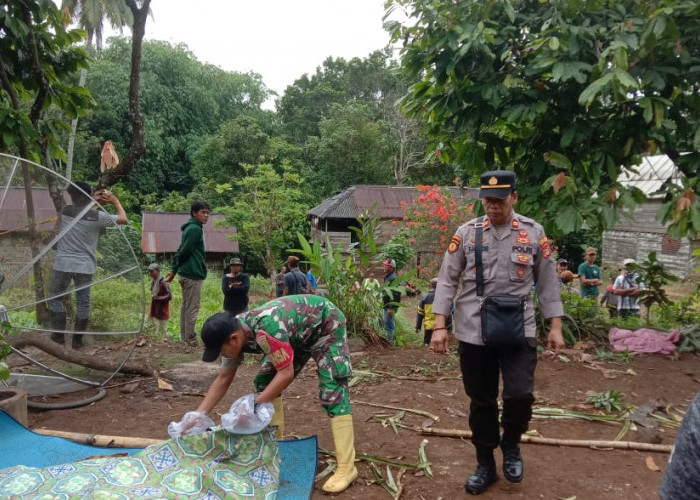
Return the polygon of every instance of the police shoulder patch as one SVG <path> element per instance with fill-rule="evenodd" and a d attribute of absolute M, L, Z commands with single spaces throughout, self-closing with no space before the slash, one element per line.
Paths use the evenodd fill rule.
<path fill-rule="evenodd" d="M 548 259 L 551 257 L 552 253 L 548 237 L 544 236 L 539 240 L 539 244 L 544 258 Z"/>
<path fill-rule="evenodd" d="M 456 235 L 453 235 L 449 243 L 448 247 L 448 251 L 450 254 L 454 253 L 458 250 L 462 240 L 461 237 L 455 234 Z"/>

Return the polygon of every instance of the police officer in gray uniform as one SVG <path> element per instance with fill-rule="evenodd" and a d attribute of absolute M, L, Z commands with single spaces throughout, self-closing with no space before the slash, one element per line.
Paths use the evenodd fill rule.
<path fill-rule="evenodd" d="M 517 202 L 516 177 L 513 172 L 499 170 L 484 173 L 481 177 L 480 197 L 486 213 L 483 223 L 482 245 L 483 295 L 508 294 L 520 296 L 526 301 L 524 316 L 525 340 L 521 347 L 507 349 L 485 346 L 481 336 L 480 303 L 476 290 L 475 235 L 477 219 L 462 225 L 451 239 L 440 270 L 433 309 L 436 316 L 430 348 L 437 353 L 447 353 L 448 339 L 445 323 L 455 300 L 454 333 L 459 342 L 460 363 L 465 390 L 471 401 L 469 421 L 477 454 L 477 468 L 465 483 L 466 492 L 474 494 L 483 493 L 498 478 L 494 456 L 494 449 L 500 445 L 503 453 L 503 474 L 509 482 L 520 482 L 523 477 L 523 463 L 519 448 L 520 437 L 527 429 L 532 412 L 534 375 L 537 359 L 534 308 L 531 286 L 534 280 L 541 314 L 550 320 L 547 348 L 556 353 L 564 346 L 561 328 L 563 309 L 551 248 L 542 226 L 531 219 L 515 213 L 512 206 Z M 499 434 L 498 405 L 499 371 L 503 378 L 503 436 Z"/>

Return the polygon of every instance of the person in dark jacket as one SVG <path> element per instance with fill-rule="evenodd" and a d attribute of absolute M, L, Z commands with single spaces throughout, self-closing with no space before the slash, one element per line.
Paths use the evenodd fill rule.
<path fill-rule="evenodd" d="M 181 226 L 182 234 L 181 243 L 172 260 L 172 270 L 166 275 L 165 282 L 171 282 L 176 274 L 180 274 L 179 281 L 182 288 L 182 299 L 180 319 L 180 335 L 182 340 L 192 344 L 197 344 L 195 326 L 201 303 L 201 290 L 203 281 L 206 277 L 207 273 L 203 232 L 203 224 L 207 223 L 210 213 L 210 206 L 204 201 L 195 201 L 191 206 L 191 217 Z"/>
<path fill-rule="evenodd" d="M 224 310 L 234 315 L 248 310 L 250 282 L 248 274 L 242 272 L 242 261 L 238 258 L 232 258 L 229 263 L 230 267 L 230 273 L 224 275 L 222 281 L 222 291 L 224 295 L 224 301 L 223 306 Z"/>
<path fill-rule="evenodd" d="M 308 285 L 306 277 L 298 268 L 299 258 L 295 256 L 289 256 L 286 263 L 288 271 L 284 276 L 284 285 L 283 296 L 304 294 L 308 293 L 307 287 Z"/>
<path fill-rule="evenodd" d="M 383 312 L 384 328 L 387 335 L 387 339 L 390 343 L 394 343 L 395 320 L 394 316 L 399 307 L 398 304 L 401 299 L 401 291 L 393 290 L 390 292 L 385 292 L 383 296 Z M 386 259 L 383 263 L 385 271 L 384 284 L 388 286 L 395 286 L 399 283 L 395 283 L 397 277 L 395 259 Z"/>

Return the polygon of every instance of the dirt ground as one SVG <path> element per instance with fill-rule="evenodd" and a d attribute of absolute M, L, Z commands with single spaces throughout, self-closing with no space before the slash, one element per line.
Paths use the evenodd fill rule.
<path fill-rule="evenodd" d="M 432 427 L 468 430 L 468 402 L 464 394 L 455 355 L 439 356 L 421 347 L 383 349 L 366 348 L 359 345 L 352 356 L 354 369 L 365 374 L 351 389 L 355 427 L 356 451 L 361 453 L 414 464 L 419 463 L 419 446 L 425 437 L 409 429 L 386 427 L 376 420 L 377 415 L 395 416 L 399 411 L 366 405 L 370 403 L 427 411 L 439 417 Z M 197 361 L 202 350 L 170 341 L 150 341 L 135 350 L 131 359 L 165 367 L 166 360 L 176 358 L 179 363 L 160 375 L 173 386 L 173 390 L 160 390 L 155 379 L 115 377 L 106 397 L 88 406 L 67 410 L 29 411 L 30 427 L 87 433 L 167 439 L 167 423 L 179 420 L 186 411 L 195 409 L 216 372 L 216 365 Z M 510 484 L 502 478 L 482 498 L 605 499 L 658 499 L 657 491 L 669 454 L 522 444 L 527 474 L 522 484 Z M 687 354 L 677 357 L 658 355 L 637 356 L 629 363 L 591 363 L 539 360 L 536 383 L 536 405 L 590 411 L 594 408 L 585 404 L 587 391 L 599 392 L 613 389 L 624 393 L 624 404 L 638 406 L 657 399 L 684 410 L 700 387 L 700 369 L 697 356 Z M 434 477 L 428 477 L 423 470 L 408 470 L 401 478 L 404 499 L 450 499 L 464 497 L 463 483 L 475 466 L 475 452 L 469 440 L 430 436 L 425 449 Z M 325 415 L 317 404 L 317 382 L 313 360 L 285 393 L 286 433 L 298 436 L 318 435 L 320 448 L 333 449 L 331 434 Z M 613 440 L 621 426 L 579 420 L 533 419 L 531 429 L 541 436 L 555 438 Z M 352 487 L 337 497 L 343 499 L 389 498 L 389 494 L 373 481 L 376 476 L 367 461 L 358 462 L 359 477 Z M 256 366 L 254 358 L 242 366 L 232 389 L 217 410 L 223 413 L 235 399 L 251 391 Z M 640 427 L 627 433 L 623 440 L 673 444 L 676 430 L 663 428 L 647 429 Z M 420 426 L 427 417 L 406 412 L 401 422 Z M 319 454 L 318 472 L 325 469 L 327 456 Z M 325 498 L 319 487 L 323 480 L 318 482 L 313 498 Z M 396 479 L 400 470 L 392 466 L 392 474 Z"/>

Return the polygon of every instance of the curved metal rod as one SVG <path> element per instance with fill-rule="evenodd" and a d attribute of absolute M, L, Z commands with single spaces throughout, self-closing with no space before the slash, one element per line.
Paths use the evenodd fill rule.
<path fill-rule="evenodd" d="M 102 336 L 111 335 L 132 335 L 141 334 L 142 328 L 138 330 L 122 331 L 87 331 L 65 330 L 48 329 L 22 326 L 20 327 L 14 327 L 16 328 L 20 328 L 25 331 L 28 331 L 40 333 L 54 332 L 61 333 L 66 333 L 71 334 L 76 333 L 88 335 Z"/>
<path fill-rule="evenodd" d="M 22 351 L 11 346 L 10 345 L 11 350 L 17 354 L 21 357 L 33 364 L 42 368 L 53 374 L 74 382 L 80 383 L 92 387 L 100 387 L 102 383 L 93 382 L 80 379 L 60 372 L 54 369 L 49 367 L 37 360 L 36 360 Z"/>
<path fill-rule="evenodd" d="M 70 295 L 75 292 L 91 287 L 109 280 L 123 275 L 140 267 L 138 264 L 123 270 L 104 278 L 89 283 L 76 288 L 73 288 L 59 294 L 48 297 L 43 300 L 26 303 L 20 306 L 6 308 L 7 311 L 21 310 L 23 308 L 45 302 L 51 299 L 58 298 Z"/>

